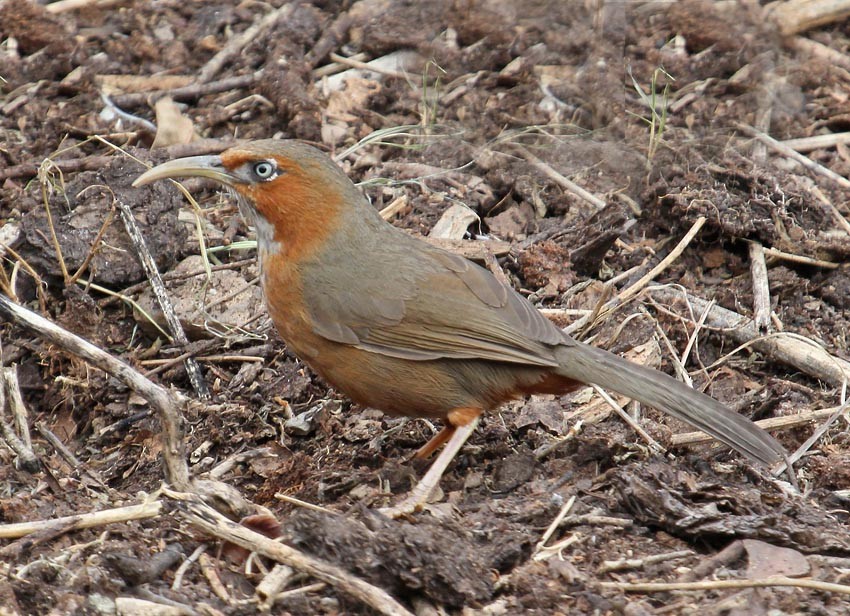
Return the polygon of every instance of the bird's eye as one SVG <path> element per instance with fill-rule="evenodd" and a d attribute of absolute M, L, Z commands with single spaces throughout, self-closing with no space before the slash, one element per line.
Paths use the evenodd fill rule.
<path fill-rule="evenodd" d="M 255 162 L 252 169 L 254 174 L 260 179 L 264 180 L 272 178 L 275 172 L 275 168 L 274 164 L 268 161 Z"/>

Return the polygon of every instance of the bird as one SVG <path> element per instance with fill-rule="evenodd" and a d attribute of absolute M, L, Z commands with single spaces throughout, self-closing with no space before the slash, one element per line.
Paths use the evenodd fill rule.
<path fill-rule="evenodd" d="M 533 394 L 566 394 L 586 384 L 596 384 L 664 412 L 708 434 L 756 462 L 770 465 L 787 459 L 785 449 L 763 429 L 716 400 L 659 371 L 633 363 L 613 353 L 573 339 L 543 315 L 528 299 L 475 263 L 415 237 L 385 221 L 339 166 L 321 150 L 297 140 L 263 139 L 232 147 L 219 154 L 173 159 L 147 170 L 132 183 L 137 187 L 165 178 L 200 177 L 213 180 L 235 194 L 242 216 L 255 228 L 262 286 L 269 314 L 286 347 L 333 387 L 358 404 L 394 415 L 442 420 L 444 427 L 415 454 L 424 459 L 446 445 L 419 482 L 398 505 L 384 510 L 395 518 L 411 514 L 425 505 L 449 465 L 474 430 L 482 414 L 510 400 Z"/>

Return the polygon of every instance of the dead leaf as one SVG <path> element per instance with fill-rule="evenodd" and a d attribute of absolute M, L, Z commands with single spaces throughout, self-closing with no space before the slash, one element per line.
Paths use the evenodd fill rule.
<path fill-rule="evenodd" d="M 384 78 L 384 72 L 388 71 L 397 72 L 406 72 L 417 73 L 424 62 L 424 58 L 417 52 L 409 50 L 399 50 L 365 63 L 369 67 L 375 68 L 377 71 L 371 71 L 366 68 L 352 68 L 323 79 L 322 85 L 327 91 L 332 92 L 340 90 L 343 85 L 354 80 L 363 79 L 365 75 L 379 80 Z"/>
<path fill-rule="evenodd" d="M 543 426 L 550 431 L 558 435 L 562 435 L 567 431 L 568 427 L 565 420 L 564 410 L 557 400 L 548 400 L 540 396 L 534 396 L 525 404 L 516 419 L 512 422 L 515 429 L 518 429 L 532 425 L 539 424 Z"/>
<path fill-rule="evenodd" d="M 518 240 L 524 239 L 528 232 L 529 227 L 535 218 L 535 213 L 532 205 L 523 201 L 520 205 L 511 207 L 505 211 L 495 216 L 486 219 L 487 224 L 491 232 L 500 239 L 509 240 L 513 239 Z"/>
<path fill-rule="evenodd" d="M 470 225 L 479 220 L 479 216 L 469 208 L 460 204 L 454 204 L 446 210 L 431 230 L 429 237 L 433 238 L 450 239 L 462 239 Z"/>
<path fill-rule="evenodd" d="M 358 121 L 358 116 L 352 113 L 353 110 L 368 108 L 368 100 L 381 90 L 381 85 L 376 81 L 368 79 L 352 77 L 345 81 L 345 89 L 331 92 L 328 98 L 326 113 L 328 118 L 348 123 Z"/>
<path fill-rule="evenodd" d="M 166 147 L 171 145 L 186 144 L 196 139 L 195 133 L 192 121 L 182 113 L 175 102 L 169 97 L 165 97 L 157 101 L 155 106 L 157 125 L 157 132 L 151 148 Z"/>

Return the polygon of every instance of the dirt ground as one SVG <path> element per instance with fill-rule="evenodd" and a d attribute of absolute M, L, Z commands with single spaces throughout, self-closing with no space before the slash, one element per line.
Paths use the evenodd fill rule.
<path fill-rule="evenodd" d="M 0 3 L 0 282 L 5 293 L 137 368 L 158 383 L 197 400 L 181 356 L 196 356 L 211 397 L 186 408 L 186 445 L 193 475 L 223 480 L 276 517 L 282 541 L 383 589 L 416 614 L 848 614 L 850 448 L 846 417 L 834 417 L 850 361 L 850 150 L 844 140 L 795 146 L 827 176 L 752 136 L 764 133 L 781 142 L 850 130 L 850 24 L 842 20 L 795 32 L 759 2 L 617 2 L 532 0 L 217 2 L 107 0 L 76 8 L 9 0 Z M 450 468 L 434 503 L 408 520 L 391 521 L 374 512 L 405 493 L 424 469 L 407 460 L 439 427 L 354 406 L 290 354 L 266 318 L 251 235 L 230 197 L 206 182 L 185 181 L 199 208 L 167 182 L 131 189 L 143 166 L 186 154 L 219 152 L 237 140 L 271 137 L 304 139 L 331 153 L 391 222 L 423 237 L 433 232 L 491 266 L 564 327 L 591 317 L 574 335 L 675 375 L 680 360 L 694 384 L 753 420 L 767 420 L 790 453 L 807 444 L 795 466 L 801 492 L 716 443 L 681 444 L 688 427 L 646 408 L 636 421 L 667 453 L 658 453 L 591 390 L 516 402 L 489 414 Z M 0 547 L 0 614 L 137 614 L 130 598 L 164 606 L 162 614 L 376 614 L 338 586 L 296 571 L 265 605 L 256 591 L 272 561 L 245 557 L 185 523 L 175 502 L 166 497 L 157 516 L 87 528 L 49 525 L 23 537 L 6 534 Z M 35 461 L 14 454 L 7 429 L 0 450 L 0 523 L 33 522 L 142 503 L 164 483 L 160 422 L 145 400 L 117 380 L 14 323 L 2 325 L 2 363 L 16 374 L 27 412 Z M 188 347 L 167 341 L 146 316 L 159 319 L 145 274 L 115 204 L 129 204 L 190 338 Z M 663 261 L 651 284 L 623 293 Z M 385 58 L 379 72 L 363 72 L 357 63 Z M 744 316 L 749 329 L 728 321 L 719 308 Z M 641 582 L 695 584 L 677 588 L 628 586 Z M 760 304 L 767 318 L 756 328 L 749 323 Z M 696 233 L 681 253 L 674 248 L 692 228 Z M 540 544 L 561 510 L 567 515 Z M 288 496 L 331 511 L 309 510 Z M 2 423 L 15 425 L 7 403 Z"/>

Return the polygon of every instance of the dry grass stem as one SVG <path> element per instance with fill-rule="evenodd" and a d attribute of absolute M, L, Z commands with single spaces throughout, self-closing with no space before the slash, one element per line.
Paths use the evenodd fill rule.
<path fill-rule="evenodd" d="M 666 450 L 640 426 L 638 422 L 617 403 L 605 390 L 594 384 L 590 385 L 614 410 L 619 415 L 647 444 L 652 451 L 657 454 L 665 454 Z"/>
<path fill-rule="evenodd" d="M 125 302 L 135 310 L 158 330 L 166 340 L 172 341 L 172 337 L 159 324 L 140 304 L 126 294 L 118 293 L 87 280 L 85 281 L 78 280 L 76 283 L 83 287 L 86 291 L 93 290 L 106 295 L 112 300 Z M 140 285 L 146 286 L 150 283 L 140 283 Z"/>
<path fill-rule="evenodd" d="M 689 346 L 682 353 L 682 360 L 677 356 L 677 352 L 673 344 L 670 340 L 667 334 L 658 322 L 657 319 L 653 319 L 655 331 L 664 344 L 669 354 L 669 358 L 673 365 L 673 367 L 680 380 L 681 380 L 690 387 L 693 387 L 693 380 L 685 367 L 683 363 L 686 359 Z M 689 337 L 689 343 L 698 337 L 698 327 L 695 327 L 693 332 Z"/>
<path fill-rule="evenodd" d="M 807 453 L 824 435 L 829 429 L 841 416 L 846 414 L 850 406 L 850 402 L 845 402 L 816 429 L 813 433 L 793 454 L 788 457 L 787 464 L 793 465 Z"/>
<path fill-rule="evenodd" d="M 706 222 L 705 217 L 699 217 L 693 224 L 686 234 L 664 259 L 663 259 L 644 276 L 622 292 L 618 294 L 617 299 L 619 303 L 625 303 L 634 297 L 648 284 L 661 273 L 673 264 L 681 255 Z"/>
<path fill-rule="evenodd" d="M 705 217 L 699 217 L 680 241 L 669 254 L 647 273 L 632 285 L 619 293 L 612 299 L 605 304 L 604 309 L 599 311 L 598 315 L 594 313 L 578 320 L 563 331 L 570 333 L 582 328 L 589 327 L 599 318 L 604 318 L 616 308 L 626 303 L 634 297 L 657 276 L 669 267 L 678 259 L 705 223 Z"/>
<path fill-rule="evenodd" d="M 160 367 L 165 366 L 169 367 L 185 361 L 187 358 L 192 357 L 196 362 L 209 363 L 225 363 L 229 362 L 242 363 L 261 363 L 265 362 L 266 357 L 248 355 L 230 354 L 200 356 L 195 353 L 189 352 L 183 354 L 177 358 L 171 359 L 155 359 L 143 360 L 138 363 L 142 366 L 155 366 Z M 153 372 L 148 372 L 147 376 Z"/>
<path fill-rule="evenodd" d="M 171 590 L 179 590 L 182 584 L 183 577 L 189 569 L 200 557 L 207 549 L 207 545 L 201 544 L 182 562 L 175 572 L 174 579 L 171 585 Z"/>
<path fill-rule="evenodd" d="M 339 513 L 337 512 L 291 496 L 280 493 L 275 493 L 275 498 L 281 501 L 298 506 L 299 507 L 327 514 L 332 515 L 339 515 Z"/>
<path fill-rule="evenodd" d="M 550 524 L 535 547 L 535 554 L 538 553 L 545 548 L 546 544 L 574 505 L 577 497 L 573 494 L 562 506 L 559 512 Z"/>
<path fill-rule="evenodd" d="M 274 602 L 280 601 L 287 598 L 311 592 L 317 592 L 327 587 L 327 584 L 323 582 L 316 583 L 307 585 L 287 591 L 282 592 L 273 597 Z"/>
<path fill-rule="evenodd" d="M 695 323 L 693 330 L 689 336 L 686 346 L 682 353 L 681 358 L 678 363 L 687 376 L 682 379 L 692 387 L 693 381 L 687 371 L 684 367 L 688 358 L 698 343 L 700 333 L 704 327 L 710 308 L 714 305 L 714 301 L 712 300 Z M 701 368 L 707 379 L 709 375 L 705 369 L 700 363 Z"/>

